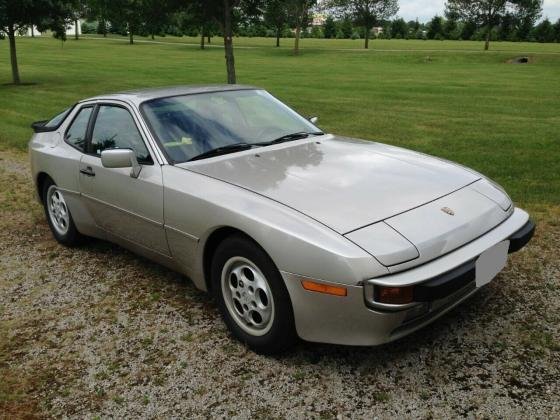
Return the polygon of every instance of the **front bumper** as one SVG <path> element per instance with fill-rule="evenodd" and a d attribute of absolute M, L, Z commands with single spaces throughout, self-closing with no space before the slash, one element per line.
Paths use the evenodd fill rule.
<path fill-rule="evenodd" d="M 343 297 L 322 294 L 305 290 L 301 286 L 301 277 L 290 273 L 282 272 L 292 301 L 298 335 L 303 339 L 309 341 L 351 345 L 377 345 L 398 339 L 430 323 L 480 290 L 475 285 L 474 263 L 481 253 L 500 242 L 510 240 L 509 252 L 515 252 L 529 242 L 536 228 L 526 212 L 516 208 L 509 218 L 489 232 L 473 241 L 437 259 L 417 267 L 398 273 L 364 281 L 360 284 L 352 286 L 344 285 L 348 291 L 347 296 Z M 411 304 L 399 305 L 375 304 L 373 290 L 376 285 L 398 287 L 415 285 L 415 302 Z"/>

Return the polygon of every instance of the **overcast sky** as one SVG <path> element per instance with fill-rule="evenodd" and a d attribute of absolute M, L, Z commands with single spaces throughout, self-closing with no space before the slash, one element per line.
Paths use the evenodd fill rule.
<path fill-rule="evenodd" d="M 432 18 L 436 14 L 443 15 L 445 0 L 399 0 L 400 9 L 398 15 L 406 20 L 413 20 L 417 18 L 421 21 L 426 21 Z M 543 13 L 543 18 L 548 17 L 551 21 L 555 21 L 560 18 L 560 0 L 544 0 Z"/>

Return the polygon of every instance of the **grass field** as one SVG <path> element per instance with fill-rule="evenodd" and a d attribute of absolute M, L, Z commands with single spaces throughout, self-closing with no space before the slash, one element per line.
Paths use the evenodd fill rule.
<path fill-rule="evenodd" d="M 372 51 L 361 51 L 362 41 L 305 39 L 301 56 L 295 57 L 291 52 L 292 40 L 284 39 L 282 48 L 271 47 L 272 38 L 235 39 L 238 82 L 264 87 L 303 114 L 320 116 L 320 127 L 330 132 L 380 141 L 406 147 L 454 160 L 483 172 L 503 184 L 517 202 L 532 209 L 543 209 L 560 205 L 560 44 L 492 43 L 490 52 L 483 52 L 481 42 L 375 40 L 371 44 Z M 7 41 L 0 43 L 0 149 L 25 149 L 30 133 L 29 122 L 49 117 L 79 99 L 101 93 L 141 87 L 182 84 L 222 83 L 226 79 L 223 52 L 216 37 L 212 42 L 216 47 L 200 51 L 196 46 L 197 38 L 157 38 L 155 45 L 140 37 L 134 46 L 127 45 L 126 38 L 68 40 L 66 44 L 44 37 L 33 39 L 18 39 L 18 54 L 23 82 L 34 83 L 26 86 L 11 86 Z M 532 63 L 525 65 L 510 65 L 507 60 L 520 55 L 529 55 Z"/>

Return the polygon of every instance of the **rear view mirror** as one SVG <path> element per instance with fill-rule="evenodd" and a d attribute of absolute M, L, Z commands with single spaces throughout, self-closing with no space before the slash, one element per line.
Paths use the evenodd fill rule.
<path fill-rule="evenodd" d="M 134 151 L 130 149 L 109 149 L 101 151 L 101 162 L 104 168 L 132 168 L 131 171 L 130 176 L 136 178 L 140 175 L 141 167 L 138 162 Z"/>
<path fill-rule="evenodd" d="M 316 124 L 318 122 L 318 118 L 317 116 L 313 116 L 309 118 L 309 120 L 312 124 Z"/>

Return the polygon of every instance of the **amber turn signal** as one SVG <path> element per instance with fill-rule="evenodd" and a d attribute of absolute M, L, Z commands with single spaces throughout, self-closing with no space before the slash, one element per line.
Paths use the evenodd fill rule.
<path fill-rule="evenodd" d="M 375 300 L 380 303 L 393 304 L 405 304 L 413 302 L 413 286 L 401 287 L 394 287 L 376 286 L 376 293 Z"/>
<path fill-rule="evenodd" d="M 329 285 L 308 280 L 302 280 L 302 285 L 305 290 L 327 294 L 338 296 L 347 296 L 347 290 L 345 287 L 335 286 Z"/>

